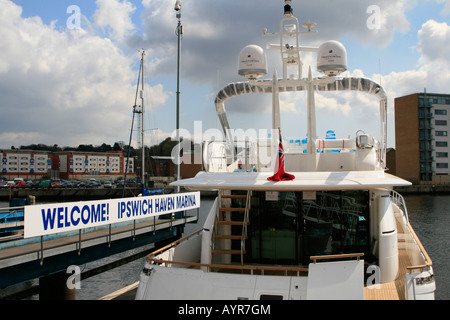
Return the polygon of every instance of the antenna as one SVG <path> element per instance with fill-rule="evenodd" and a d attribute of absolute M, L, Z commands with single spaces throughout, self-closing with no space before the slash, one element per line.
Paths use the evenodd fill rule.
<path fill-rule="evenodd" d="M 299 35 L 303 34 L 316 33 L 317 31 L 312 29 L 317 23 L 310 22 L 303 24 L 303 27 L 307 28 L 307 31 L 299 31 L 299 20 L 293 15 L 292 0 L 285 0 L 284 13 L 284 17 L 280 23 L 280 29 L 278 33 L 267 33 L 267 28 L 263 28 L 263 36 L 279 36 L 280 40 L 279 44 L 271 44 L 267 45 L 267 49 L 275 49 L 280 50 L 283 66 L 283 79 L 287 80 L 290 73 L 288 71 L 288 67 L 296 67 L 296 71 L 293 71 L 294 75 L 290 78 L 294 78 L 296 72 L 298 80 L 302 78 L 302 69 L 303 63 L 301 60 L 300 52 L 302 51 L 317 52 L 317 47 L 310 47 L 300 46 Z"/>

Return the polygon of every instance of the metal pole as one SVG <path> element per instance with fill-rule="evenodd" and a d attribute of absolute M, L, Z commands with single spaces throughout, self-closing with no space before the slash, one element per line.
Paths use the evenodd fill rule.
<path fill-rule="evenodd" d="M 133 107 L 133 112 L 132 121 L 129 140 L 127 156 L 126 164 L 124 176 L 124 183 L 122 193 L 122 198 L 126 197 L 125 196 L 126 183 L 127 179 L 127 174 L 129 165 L 129 161 L 131 148 L 132 137 L 133 133 L 134 123 L 135 114 L 139 112 L 140 111 L 136 111 L 139 88 L 140 81 L 142 68 L 142 65 L 140 65 L 139 73 L 137 81 L 136 91 L 135 98 L 135 103 Z"/>
<path fill-rule="evenodd" d="M 176 177 L 175 175 L 176 180 L 180 180 L 180 155 L 181 151 L 179 130 L 180 128 L 180 118 L 179 120 L 180 114 L 180 60 L 181 38 L 182 33 L 181 16 L 181 5 L 180 1 L 176 1 L 175 10 L 178 14 L 176 16 L 178 20 L 177 30 L 176 32 L 178 39 L 177 65 L 177 82 L 176 105 L 176 132 L 178 144 L 177 145 L 177 155 L 178 157 L 176 167 Z M 181 188 L 177 187 L 177 192 L 179 192 Z"/>
<path fill-rule="evenodd" d="M 142 153 L 142 175 L 141 182 L 144 187 L 145 183 L 145 154 L 144 133 L 144 62 L 145 50 L 142 50 L 142 80 L 141 101 L 142 105 L 141 122 L 141 129 Z"/>

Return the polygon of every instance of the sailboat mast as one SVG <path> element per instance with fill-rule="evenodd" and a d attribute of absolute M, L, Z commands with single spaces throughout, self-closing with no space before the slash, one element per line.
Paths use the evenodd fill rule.
<path fill-rule="evenodd" d="M 142 110 L 141 117 L 141 136 L 142 156 L 142 165 L 141 163 L 142 172 L 141 181 L 142 185 L 145 185 L 145 154 L 144 133 L 144 62 L 145 50 L 142 50 L 141 55 L 142 53 L 142 59 L 141 63 L 142 71 L 141 70 L 142 81 L 141 86 L 142 84 L 141 91 L 141 112 Z"/>

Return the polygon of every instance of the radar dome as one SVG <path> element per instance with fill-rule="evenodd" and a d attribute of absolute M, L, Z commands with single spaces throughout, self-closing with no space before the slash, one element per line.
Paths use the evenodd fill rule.
<path fill-rule="evenodd" d="M 334 76 L 339 74 L 347 70 L 347 53 L 345 48 L 340 42 L 332 40 L 334 41 L 328 41 L 324 43 L 319 47 L 317 55 L 317 70 L 329 76 Z"/>
<path fill-rule="evenodd" d="M 238 74 L 252 80 L 257 79 L 267 74 L 267 67 L 266 56 L 263 49 L 256 45 L 249 45 L 244 48 L 241 52 L 239 56 L 239 67 Z"/>

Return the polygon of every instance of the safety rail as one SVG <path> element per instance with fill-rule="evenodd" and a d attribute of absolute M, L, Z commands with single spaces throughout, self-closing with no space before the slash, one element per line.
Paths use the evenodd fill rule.
<path fill-rule="evenodd" d="M 407 266 L 407 270 L 411 273 L 414 270 L 429 270 L 432 266 L 432 261 L 422 244 L 409 222 L 409 218 L 405 200 L 401 194 L 393 190 L 390 192 L 390 197 L 394 204 L 399 208 L 402 215 L 404 219 L 404 226 L 411 237 L 410 240 L 412 242 L 416 245 L 425 263 L 411 266 Z"/>
<path fill-rule="evenodd" d="M 340 259 L 357 258 L 357 259 L 359 262 L 360 258 L 364 256 L 364 253 L 352 253 L 348 254 L 341 254 L 331 255 L 311 256 L 310 259 L 311 261 L 312 259 L 315 264 L 317 260 L 329 260 Z"/>
<path fill-rule="evenodd" d="M 155 256 L 161 253 L 162 252 L 167 250 L 173 247 L 175 247 L 182 242 L 189 239 L 190 238 L 197 235 L 205 230 L 206 229 L 202 228 L 177 240 L 155 251 L 151 253 L 147 256 L 147 261 L 152 258 L 148 258 L 151 256 Z"/>
<path fill-rule="evenodd" d="M 6 215 L 2 216 L 0 216 L 0 223 L 1 223 L 3 219 L 3 222 L 6 222 L 8 218 L 9 218 L 15 214 L 17 213 L 21 213 L 22 211 L 23 214 L 23 209 L 21 212 L 20 208 L 19 210 L 14 210 L 9 212 L 8 211 Z M 21 218 L 21 220 L 23 220 L 23 216 L 21 217 L 13 217 L 16 218 Z M 0 214 L 2 213 L 1 211 Z"/>
<path fill-rule="evenodd" d="M 146 258 L 147 262 L 154 264 L 169 264 L 180 265 L 185 266 L 191 268 L 195 268 L 206 267 L 208 271 L 212 269 L 237 270 L 248 270 L 252 274 L 256 271 L 260 271 L 262 275 L 266 271 L 280 271 L 286 274 L 289 272 L 294 272 L 298 275 L 302 272 L 308 272 L 308 268 L 302 267 L 280 266 L 265 266 L 243 265 L 211 264 L 207 263 L 191 262 L 176 261 L 166 260 L 159 258 L 155 257 L 165 251 L 175 247 L 179 244 L 199 234 L 204 231 L 209 231 L 203 228 L 202 228 L 163 247 L 149 254 Z"/>
<path fill-rule="evenodd" d="M 24 210 L 24 206 L 18 207 L 10 207 L 0 208 L 0 241 L 7 239 L 2 235 L 12 231 L 18 231 L 23 232 L 23 227 L 24 215 L 23 217 Z M 13 237 L 17 238 L 18 236 Z"/>
<path fill-rule="evenodd" d="M 175 247 L 179 244 L 201 233 L 206 229 L 202 228 L 163 247 L 147 255 L 146 259 L 150 264 L 163 265 L 161 264 L 170 265 L 178 265 L 190 268 L 197 268 L 206 267 L 209 272 L 212 269 L 249 271 L 253 275 L 255 271 L 260 272 L 263 276 L 265 271 L 281 272 L 287 275 L 289 272 L 296 273 L 299 277 L 301 272 L 306 273 L 310 270 L 306 267 L 283 266 L 255 265 L 218 264 L 180 261 L 166 260 L 161 258 L 157 258 L 156 256 L 167 250 Z M 357 260 L 364 256 L 364 253 L 352 253 L 350 254 L 324 255 L 320 256 L 311 256 L 310 258 L 315 264 L 317 260 L 346 259 L 351 258 L 357 258 Z"/>
<path fill-rule="evenodd" d="M 247 232 L 248 228 L 247 226 L 249 219 L 249 214 L 251 203 L 252 190 L 248 190 L 246 200 L 246 205 L 244 214 L 244 218 L 242 231 L 241 240 L 241 265 L 243 265 L 243 256 L 246 251 L 245 248 L 245 240 L 247 236 Z"/>
<path fill-rule="evenodd" d="M 207 267 L 208 271 L 212 269 L 235 270 L 239 270 L 243 271 L 245 270 L 250 271 L 250 274 L 253 275 L 255 271 L 260 271 L 263 276 L 265 271 L 283 272 L 286 276 L 288 272 L 293 272 L 300 276 L 300 273 L 303 272 L 307 273 L 309 269 L 304 267 L 265 266 L 240 265 L 236 265 L 214 264 L 206 264 L 204 263 L 190 262 L 172 261 L 154 258 L 147 257 L 147 262 L 155 264 L 170 264 L 183 265 L 190 268 L 194 268 Z"/>
<path fill-rule="evenodd" d="M 236 170 L 243 172 L 251 172 L 255 169 L 259 172 L 258 161 L 258 149 L 259 147 L 258 142 L 247 140 L 221 141 L 205 141 L 202 146 L 203 154 L 202 162 L 205 171 L 210 172 L 231 172 Z M 270 162 L 270 153 L 263 159 L 266 162 Z"/>
<path fill-rule="evenodd" d="M 23 206 L 19 206 L 17 207 L 6 207 L 0 208 L 0 215 L 3 214 L 9 214 L 6 216 L 0 216 L 0 220 L 4 219 L 5 218 L 11 214 L 13 214 L 19 212 L 23 212 L 25 207 Z"/>
<path fill-rule="evenodd" d="M 211 237 L 210 241 L 211 253 L 215 248 L 215 237 L 217 234 L 218 227 L 217 225 L 217 221 L 219 221 L 220 217 L 220 211 L 219 209 L 222 202 L 222 192 L 219 192 L 218 195 L 218 204 L 215 211 L 215 218 L 214 223 L 212 227 Z"/>
<path fill-rule="evenodd" d="M 426 263 L 424 264 L 411 266 L 407 266 L 407 270 L 411 273 L 413 272 L 411 271 L 418 269 L 422 271 L 425 270 L 429 270 L 432 266 L 432 261 L 413 229 L 408 222 L 407 226 L 411 234 L 414 241 L 423 257 L 423 258 Z"/>
<path fill-rule="evenodd" d="M 394 204 L 397 205 L 403 214 L 403 215 L 406 220 L 406 224 L 410 223 L 409 222 L 409 218 L 407 209 L 405 201 L 402 195 L 399 193 L 393 190 L 390 193 L 390 197 Z"/>

